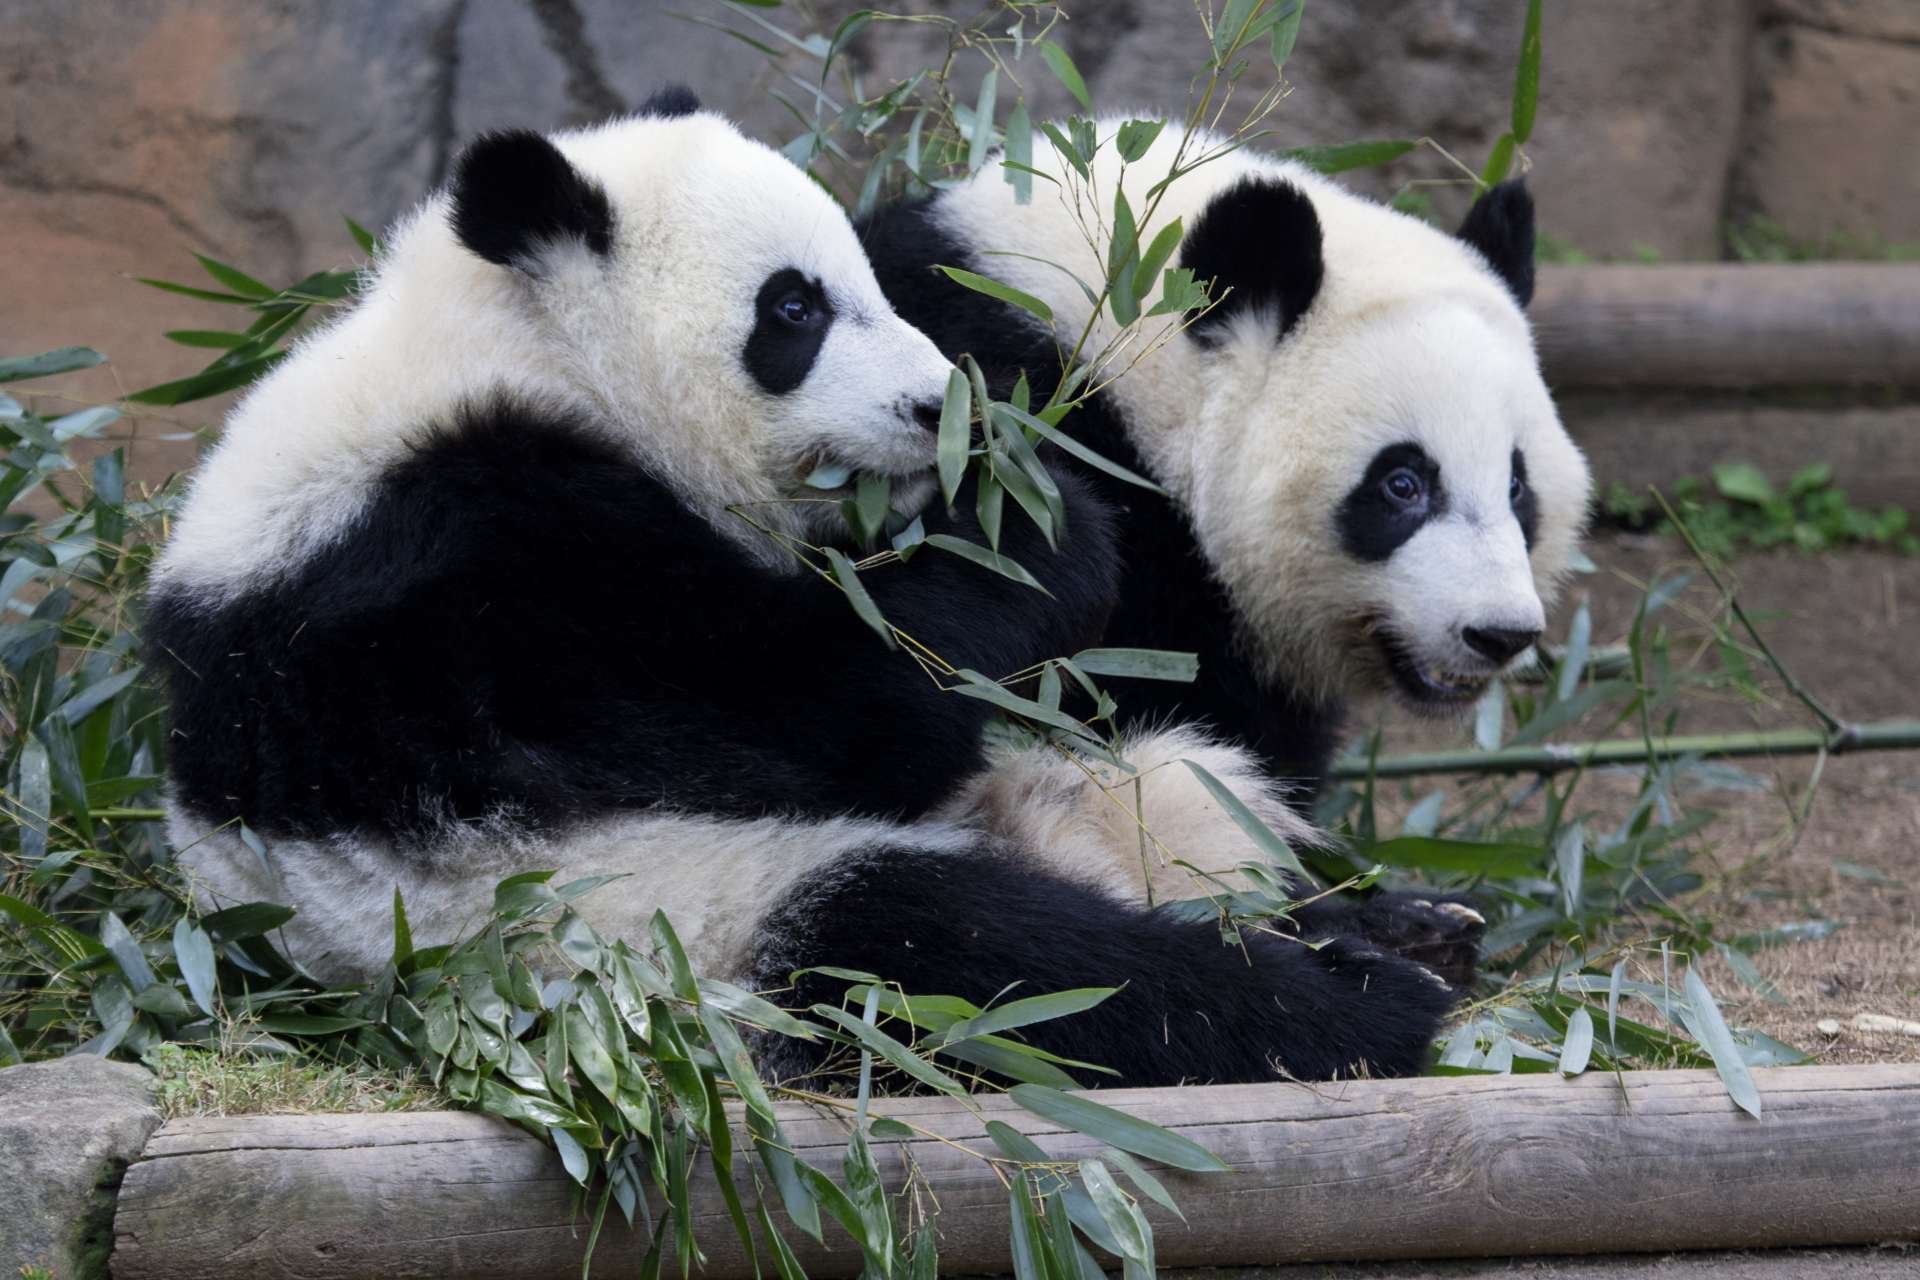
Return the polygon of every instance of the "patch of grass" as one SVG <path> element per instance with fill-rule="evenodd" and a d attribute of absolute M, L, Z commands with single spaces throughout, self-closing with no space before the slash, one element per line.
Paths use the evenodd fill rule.
<path fill-rule="evenodd" d="M 1920 555 L 1920 545 L 1907 510 L 1891 505 L 1876 511 L 1854 505 L 1843 490 L 1833 484 L 1830 464 L 1816 463 L 1801 468 L 1780 489 L 1752 462 L 1716 464 L 1709 481 L 1687 475 L 1672 483 L 1669 498 L 1707 554 L 1723 559 L 1740 551 L 1792 547 L 1808 555 L 1852 547 L 1880 547 Z M 1602 503 L 1602 522 L 1631 531 L 1673 535 L 1674 528 L 1652 497 L 1615 481 Z"/>
<path fill-rule="evenodd" d="M 378 1066 L 364 1060 L 332 1064 L 299 1055 L 250 1049 L 238 1039 L 229 1038 L 217 1047 L 204 1048 L 175 1043 L 156 1044 L 142 1059 L 159 1077 L 158 1103 L 165 1117 L 418 1111 L 447 1107 L 451 1101 L 418 1074 Z"/>
<path fill-rule="evenodd" d="M 1920 242 L 1889 242 L 1875 235 L 1841 231 L 1817 239 L 1799 236 L 1765 215 L 1756 215 L 1741 222 L 1728 224 L 1724 231 L 1731 257 L 1743 262 L 1870 261 L 1920 261 Z"/>

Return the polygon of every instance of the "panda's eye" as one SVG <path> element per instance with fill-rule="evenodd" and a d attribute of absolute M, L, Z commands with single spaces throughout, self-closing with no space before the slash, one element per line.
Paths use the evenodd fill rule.
<path fill-rule="evenodd" d="M 805 324 L 812 315 L 812 308 L 807 299 L 798 292 L 785 294 L 775 305 L 775 312 L 781 319 L 796 326 Z"/>
<path fill-rule="evenodd" d="M 1394 470 L 1381 480 L 1381 490 L 1389 500 L 1398 505 L 1408 507 L 1415 505 L 1425 496 L 1425 483 L 1417 473 L 1410 468 L 1402 467 Z"/>
<path fill-rule="evenodd" d="M 1523 477 L 1516 473 L 1511 477 L 1509 492 L 1510 504 L 1517 506 L 1525 496 L 1526 488 L 1526 483 Z"/>

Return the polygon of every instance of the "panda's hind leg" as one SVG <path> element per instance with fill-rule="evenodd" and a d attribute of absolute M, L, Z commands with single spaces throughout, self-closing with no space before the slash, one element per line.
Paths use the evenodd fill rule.
<path fill-rule="evenodd" d="M 1083 1082 L 1136 1086 L 1404 1075 L 1417 1072 L 1458 994 L 1419 965 L 1352 934 L 1318 943 L 1248 930 L 1237 941 L 1225 942 L 1215 924 L 1153 909 L 1053 871 L 1027 853 L 985 839 L 968 851 L 933 852 L 903 847 L 874 848 L 808 877 L 768 914 L 753 968 L 756 986 L 779 987 L 793 971 L 825 965 L 873 973 L 915 995 L 957 995 L 980 1005 L 1074 988 L 1117 987 L 1117 993 L 1080 1014 L 1024 1027 L 1014 1034 L 1051 1053 L 1112 1068 L 1118 1077 L 1086 1075 Z M 790 1038 L 770 1043 L 762 1066 L 774 1078 L 807 1078 L 819 1071 L 828 1049 Z M 847 983 L 819 973 L 802 975 L 782 1004 L 840 1003 Z"/>

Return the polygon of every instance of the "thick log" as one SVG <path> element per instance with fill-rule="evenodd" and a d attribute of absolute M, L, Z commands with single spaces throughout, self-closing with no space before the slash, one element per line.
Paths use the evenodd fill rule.
<path fill-rule="evenodd" d="M 1746 390 L 1797 387 L 1920 387 L 1920 266 L 1880 263 L 1813 263 L 1805 264 L 1699 264 L 1542 268 L 1532 311 L 1548 381 L 1556 389 L 1698 388 Z"/>
<path fill-rule="evenodd" d="M 1165 1174 L 1187 1223 L 1149 1206 L 1164 1266 L 1841 1244 L 1920 1239 L 1920 1066 L 1778 1068 L 1756 1072 L 1765 1112 L 1758 1120 L 1737 1110 L 1711 1071 L 1448 1079 L 1114 1091 L 1101 1099 L 1202 1142 L 1232 1165 L 1229 1174 Z M 541 1143 L 506 1124 L 467 1113 L 180 1120 L 166 1124 L 126 1175 L 116 1218 L 113 1272 L 120 1280 L 310 1280 L 366 1276 L 561 1277 L 577 1275 L 586 1239 L 559 1162 Z M 939 1204 L 943 1274 L 1008 1272 L 1006 1192 L 985 1163 L 933 1137 L 883 1145 L 876 1155 L 894 1188 L 912 1159 Z M 875 1110 L 984 1151 L 982 1118 L 1001 1118 L 1062 1159 L 1095 1154 L 1098 1144 L 1027 1114 L 999 1095 L 966 1106 L 940 1097 L 878 1102 Z M 710 1181 L 695 1188 L 696 1231 L 713 1280 L 752 1275 Z M 793 1105 L 782 1122 L 805 1160 L 838 1171 L 845 1120 Z M 795 1241 L 813 1276 L 855 1276 L 859 1251 L 829 1226 L 828 1248 Z M 602 1236 L 594 1273 L 629 1275 L 645 1243 L 621 1227 Z"/>

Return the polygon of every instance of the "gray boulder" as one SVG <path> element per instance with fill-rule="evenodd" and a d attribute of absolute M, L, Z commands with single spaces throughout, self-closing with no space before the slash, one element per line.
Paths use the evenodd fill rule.
<path fill-rule="evenodd" d="M 105 1277 L 117 1187 L 128 1162 L 140 1153 L 162 1117 L 154 1104 L 155 1078 L 144 1068 L 85 1055 L 0 1069 L 0 1205 L 0 1275 L 13 1276 L 29 1263 L 47 1269 L 59 1280 Z"/>

